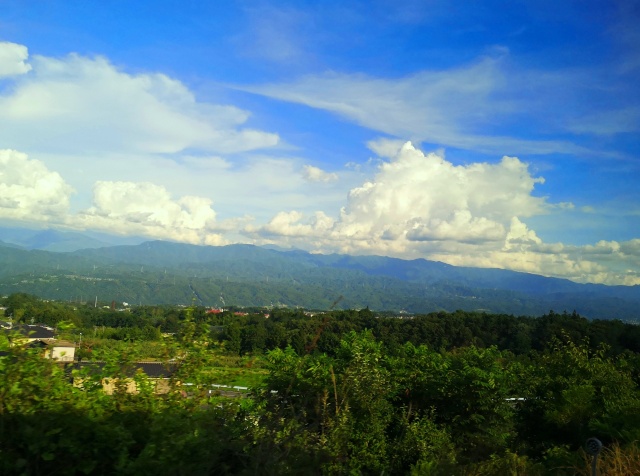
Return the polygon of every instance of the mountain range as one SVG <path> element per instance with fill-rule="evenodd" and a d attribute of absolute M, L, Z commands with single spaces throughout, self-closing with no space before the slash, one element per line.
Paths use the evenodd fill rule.
<path fill-rule="evenodd" d="M 157 241 L 131 245 L 107 246 L 60 252 L 48 251 L 54 249 L 46 240 L 56 239 L 55 233 L 30 240 L 46 249 L 26 249 L 0 236 L 0 294 L 7 295 L 16 292 L 28 292 L 45 298 L 76 301 L 126 302 L 134 304 L 196 304 L 208 306 L 281 306 L 326 309 L 338 300 L 337 308 L 369 308 L 373 310 L 414 313 L 461 310 L 522 315 L 542 315 L 550 310 L 576 312 L 590 318 L 640 321 L 640 286 L 608 286 L 597 284 L 581 284 L 562 279 L 498 269 L 459 267 L 424 259 L 408 260 L 378 256 L 322 255 L 296 250 L 285 251 L 249 245 L 203 246 Z M 65 242 L 81 244 L 83 240 L 81 235 Z"/>
<path fill-rule="evenodd" d="M 127 244 L 138 244 L 146 240 L 139 237 L 119 237 L 102 233 L 83 233 L 50 229 L 32 229 L 20 227 L 0 227 L 0 244 L 30 250 L 35 249 L 58 252 L 67 252 L 90 248 L 99 248 L 103 247 Z"/>

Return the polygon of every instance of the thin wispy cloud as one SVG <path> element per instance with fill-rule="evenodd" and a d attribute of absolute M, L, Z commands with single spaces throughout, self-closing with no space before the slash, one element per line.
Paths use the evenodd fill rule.
<path fill-rule="evenodd" d="M 547 116 L 557 96 L 564 95 L 567 104 L 577 102 L 581 88 L 570 88 L 569 84 L 583 79 L 575 71 L 563 77 L 530 71 L 514 72 L 505 58 L 483 58 L 471 64 L 447 70 L 423 71 L 406 77 L 387 79 L 358 74 L 325 73 L 320 75 L 308 75 L 289 83 L 239 87 L 251 92 L 332 112 L 364 127 L 400 138 L 409 138 L 414 141 L 490 153 L 549 154 L 556 153 L 590 155 L 598 152 L 569 140 L 556 138 L 567 128 L 571 127 L 577 132 L 577 120 L 567 111 L 558 112 L 552 120 L 560 123 L 555 130 L 549 130 Z M 513 121 L 521 122 L 528 119 L 533 130 L 546 128 L 534 138 L 523 137 L 521 132 L 513 132 L 510 127 Z M 562 126 L 565 122 L 574 120 L 573 126 Z"/>

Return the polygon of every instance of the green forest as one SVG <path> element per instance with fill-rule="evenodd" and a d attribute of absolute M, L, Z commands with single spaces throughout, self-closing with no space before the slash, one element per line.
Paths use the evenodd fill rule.
<path fill-rule="evenodd" d="M 216 314 L 201 306 L 135 306 L 128 309 L 47 301 L 20 292 L 2 299 L 5 319 L 15 323 L 41 323 L 56 328 L 59 338 L 77 342 L 76 361 L 102 363 L 91 368 L 44 359 L 39 350 L 16 344 L 18 337 L 6 329 L 0 340 L 0 474 L 247 475 L 591 475 L 591 457 L 583 450 L 587 438 L 596 437 L 605 445 L 598 461 L 598 474 L 640 474 L 640 326 L 615 320 L 587 320 L 575 312 L 548 312 L 538 318 L 464 311 L 398 317 L 373 312 L 368 309 L 309 312 L 299 309 L 227 309 Z M 157 393 L 152 377 L 134 369 L 138 361 L 157 361 L 172 369 L 166 392 Z M 221 391 L 218 385 L 249 387 L 232 395 Z M 114 383 L 113 393 L 104 391 L 105 379 Z M 134 382 L 138 391 L 132 392 L 127 382 Z"/>
<path fill-rule="evenodd" d="M 369 308 L 373 310 L 418 313 L 462 310 L 501 314 L 539 316 L 551 309 L 574 309 L 587 318 L 633 320 L 638 318 L 637 310 L 640 305 L 640 286 L 612 286 L 576 283 L 566 280 L 498 269 L 464 268 L 426 260 L 404 260 L 379 256 L 322 255 L 296 251 L 279 251 L 247 245 L 233 245 L 216 247 L 154 241 L 134 246 L 121 246 L 62 253 L 18 249 L 0 245 L 0 294 L 30 293 L 48 299 L 79 303 L 96 300 L 126 302 L 140 306 L 144 304 L 190 305 L 194 296 L 199 306 L 248 306 L 328 309 L 338 296 L 343 296 L 335 309 L 352 309 Z"/>

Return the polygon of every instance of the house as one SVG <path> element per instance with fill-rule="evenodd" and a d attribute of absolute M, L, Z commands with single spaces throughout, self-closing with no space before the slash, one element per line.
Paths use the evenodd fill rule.
<path fill-rule="evenodd" d="M 44 357 L 58 361 L 65 362 L 72 362 L 75 358 L 76 343 L 58 340 L 55 337 L 54 329 L 50 327 L 42 325 L 32 325 L 20 324 L 3 328 L 6 334 L 19 333 L 20 337 L 12 337 L 11 345 L 24 344 L 32 348 L 38 348 L 42 350 Z"/>
<path fill-rule="evenodd" d="M 11 331 L 20 333 L 26 340 L 26 342 L 32 342 L 38 340 L 56 339 L 54 329 L 48 326 L 37 324 L 18 324 L 4 328 L 6 333 Z"/>
<path fill-rule="evenodd" d="M 89 361 L 87 362 L 77 362 L 70 368 L 81 371 L 89 377 L 97 375 L 101 377 L 101 382 L 104 392 L 110 395 L 115 392 L 119 384 L 124 384 L 127 393 L 138 393 L 139 389 L 133 375 L 139 372 L 145 374 L 148 382 L 154 386 L 154 393 L 159 394 L 165 394 L 169 392 L 170 388 L 170 380 L 172 375 L 176 369 L 176 364 L 172 363 L 154 362 L 134 362 L 124 368 L 125 379 L 122 383 L 118 377 L 105 377 L 104 372 L 105 362 L 97 361 Z M 73 376 L 73 386 L 82 387 L 84 378 Z"/>
<path fill-rule="evenodd" d="M 55 340 L 47 343 L 47 347 L 45 351 L 44 357 L 47 358 L 62 362 L 73 362 L 75 359 L 75 355 L 76 343 L 68 341 Z"/>

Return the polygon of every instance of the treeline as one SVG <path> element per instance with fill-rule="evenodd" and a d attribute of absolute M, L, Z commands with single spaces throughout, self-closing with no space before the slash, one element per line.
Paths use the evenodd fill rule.
<path fill-rule="evenodd" d="M 449 350 L 471 346 L 482 348 L 493 346 L 520 355 L 545 349 L 555 340 L 570 340 L 577 343 L 586 341 L 590 349 L 597 349 L 602 344 L 606 344 L 609 355 L 616 355 L 625 351 L 640 352 L 640 326 L 615 320 L 589 320 L 574 313 L 556 313 L 552 311 L 538 318 L 510 316 L 459 311 L 452 313 L 441 312 L 404 318 L 390 318 L 377 315 L 366 309 L 358 311 L 333 311 L 310 316 L 300 311 L 274 310 L 267 320 L 262 315 L 236 316 L 216 316 L 211 322 L 224 325 L 218 336 L 225 341 L 228 351 L 242 353 L 258 352 L 291 346 L 298 353 L 313 351 L 334 355 L 343 336 L 352 331 L 357 332 L 368 330 L 392 352 L 409 341 L 414 345 L 425 345 L 432 349 Z"/>
<path fill-rule="evenodd" d="M 0 301 L 5 308 L 4 315 L 6 319 L 11 319 L 13 323 L 36 324 L 42 324 L 53 327 L 58 327 L 61 322 L 63 327 L 72 327 L 79 332 L 84 331 L 86 336 L 92 334 L 97 328 L 101 328 L 102 333 L 107 332 L 115 338 L 130 336 L 132 340 L 159 340 L 161 332 L 176 332 L 186 315 L 186 309 L 173 306 L 137 306 L 131 309 L 111 309 L 111 305 L 88 303 L 81 304 L 43 300 L 35 296 L 24 293 L 15 293 Z"/>
<path fill-rule="evenodd" d="M 210 325 L 214 338 L 224 342 L 228 351 L 235 354 L 260 353 L 277 348 L 292 346 L 297 353 L 311 351 L 333 354 L 343 336 L 350 331 L 360 332 L 367 329 L 391 351 L 407 342 L 435 349 L 449 350 L 473 345 L 480 348 L 493 346 L 520 355 L 545 349 L 553 339 L 570 339 L 574 342 L 587 342 L 590 349 L 596 349 L 602 344 L 606 345 L 611 356 L 625 351 L 640 352 L 640 325 L 614 320 L 589 320 L 576 313 L 550 311 L 539 318 L 467 311 L 441 312 L 413 316 L 402 315 L 398 318 L 364 309 L 360 310 L 340 310 L 314 313 L 283 308 L 267 310 L 256 308 L 237 310 L 232 308 L 219 314 L 212 314 L 203 306 L 182 307 L 170 306 L 134 306 L 124 311 L 113 310 L 108 306 L 81 305 L 42 300 L 32 295 L 17 292 L 1 301 L 6 308 L 4 314 L 15 322 L 40 323 L 55 327 L 62 321 L 88 336 L 101 331 L 102 336 L 122 340 L 159 340 L 161 333 L 179 333 L 184 323 L 190 319 L 197 325 Z"/>

